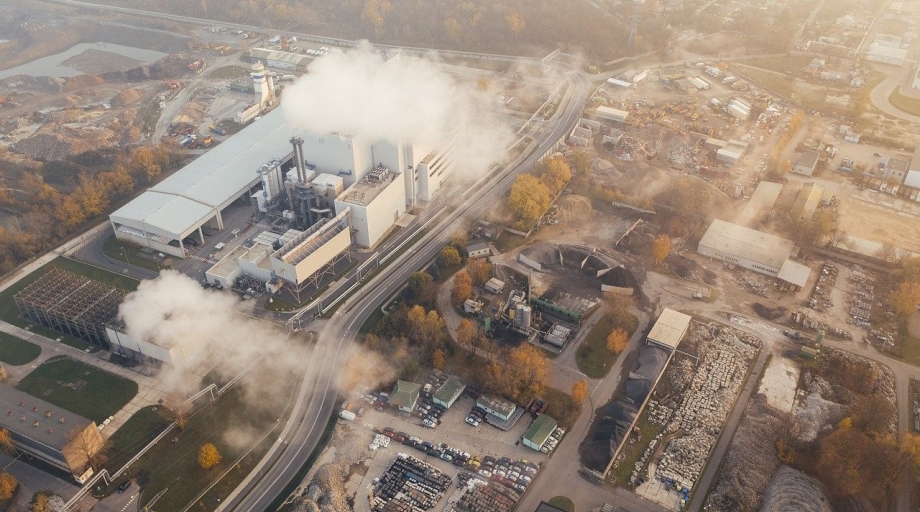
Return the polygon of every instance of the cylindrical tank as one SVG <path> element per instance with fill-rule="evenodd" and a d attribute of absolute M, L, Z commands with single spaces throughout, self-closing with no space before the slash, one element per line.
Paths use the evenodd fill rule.
<path fill-rule="evenodd" d="M 523 327 L 529 327 L 532 319 L 531 316 L 532 311 L 530 307 L 524 304 L 519 304 L 516 309 L 515 320 L 518 326 Z"/>

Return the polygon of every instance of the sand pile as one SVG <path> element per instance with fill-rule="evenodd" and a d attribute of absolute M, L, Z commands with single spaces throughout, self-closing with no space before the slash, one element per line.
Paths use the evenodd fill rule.
<path fill-rule="evenodd" d="M 562 221 L 581 221 L 590 218 L 593 213 L 593 208 L 590 199 L 583 196 L 573 195 L 569 195 L 561 198 L 558 202 L 559 207 L 557 213 L 558 218 Z"/>
<path fill-rule="evenodd" d="M 114 97 L 111 102 L 113 107 L 122 107 L 133 103 L 143 97 L 144 93 L 138 89 L 130 88 L 121 92 Z"/>
<path fill-rule="evenodd" d="M 39 130 L 35 135 L 15 143 L 10 149 L 33 158 L 46 161 L 60 160 L 72 155 L 113 145 L 116 140 L 116 135 L 110 130 L 102 128 L 90 127 L 77 128 L 48 125 Z"/>

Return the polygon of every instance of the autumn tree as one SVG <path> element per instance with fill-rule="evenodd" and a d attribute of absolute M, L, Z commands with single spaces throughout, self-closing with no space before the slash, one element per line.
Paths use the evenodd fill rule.
<path fill-rule="evenodd" d="M 522 173 L 517 176 L 508 197 L 508 207 L 517 219 L 521 227 L 531 227 L 549 207 L 551 200 L 551 195 L 549 190 L 543 182 L 532 174 Z"/>
<path fill-rule="evenodd" d="M 438 259 L 439 264 L 443 267 L 449 267 L 459 265 L 463 261 L 458 251 L 455 247 L 449 245 L 442 248 L 439 254 Z"/>
<path fill-rule="evenodd" d="M 570 166 L 572 171 L 577 175 L 584 176 L 588 174 L 591 170 L 591 158 L 586 151 L 578 150 L 572 153 L 570 157 Z"/>
<path fill-rule="evenodd" d="M 205 443 L 200 447 L 198 455 L 198 462 L 201 468 L 208 470 L 220 463 L 221 459 L 221 455 L 215 445 L 211 443 Z"/>
<path fill-rule="evenodd" d="M 556 157 L 549 160 L 546 164 L 546 168 L 540 178 L 547 187 L 552 195 L 554 195 L 561 191 L 566 184 L 572 177 L 571 169 L 562 157 Z"/>
<path fill-rule="evenodd" d="M 586 379 L 582 379 L 577 381 L 572 384 L 571 394 L 572 398 L 575 403 L 580 404 L 589 396 L 588 383 Z"/>
<path fill-rule="evenodd" d="M 917 310 L 917 306 L 920 301 L 920 282 L 908 281 L 902 283 L 888 295 L 888 301 L 891 306 L 897 315 L 904 317 Z"/>
<path fill-rule="evenodd" d="M 470 275 L 473 285 L 478 286 L 482 286 L 491 278 L 492 270 L 492 264 L 488 262 L 485 258 L 476 258 L 474 259 L 470 259 L 467 268 L 467 273 Z"/>
<path fill-rule="evenodd" d="M 469 237 L 467 231 L 463 229 L 459 229 L 451 235 L 451 240 L 450 244 L 459 250 L 466 247 L 469 242 Z"/>
<path fill-rule="evenodd" d="M 606 340 L 606 348 L 615 354 L 620 354 L 626 347 L 628 343 L 628 334 L 625 330 L 617 328 L 610 332 Z"/>
<path fill-rule="evenodd" d="M 18 482 L 14 476 L 7 472 L 0 472 L 0 502 L 8 500 L 12 498 L 18 484 Z"/>
<path fill-rule="evenodd" d="M 454 305 L 458 305 L 469 299 L 472 295 L 472 279 L 469 273 L 465 271 L 461 271 L 455 275 L 451 294 L 451 298 Z"/>
<path fill-rule="evenodd" d="M 82 457 L 93 469 L 99 469 L 108 457 L 108 450 L 112 444 L 107 440 L 102 440 L 94 431 L 79 427 L 75 427 L 67 433 L 66 437 L 68 440 L 68 450 L 74 450 L 70 454 Z"/>
<path fill-rule="evenodd" d="M 516 38 L 520 36 L 526 26 L 525 21 L 522 15 L 517 12 L 511 12 L 505 17 L 505 21 L 506 25 L 511 32 Z"/>
<path fill-rule="evenodd" d="M 819 443 L 818 458 L 815 468 L 822 481 L 835 497 L 861 497 L 879 505 L 886 503 L 896 486 L 905 462 L 897 442 L 886 436 L 874 438 L 856 428 L 838 429 L 828 435 Z"/>
<path fill-rule="evenodd" d="M 538 349 L 529 343 L 523 343 L 508 353 L 507 362 L 503 369 L 506 375 L 507 392 L 514 400 L 525 401 L 527 397 L 542 395 L 548 384 L 550 372 L 550 362 Z"/>
<path fill-rule="evenodd" d="M 653 260 L 656 265 L 660 264 L 666 258 L 670 251 L 671 247 L 670 238 L 665 234 L 660 234 L 655 240 L 652 245 L 651 252 Z"/>
<path fill-rule="evenodd" d="M 456 329 L 457 341 L 460 344 L 464 346 L 471 345 L 477 336 L 477 330 L 475 324 L 467 318 L 463 318 Z"/>
<path fill-rule="evenodd" d="M 446 352 L 442 349 L 439 348 L 434 351 L 432 355 L 432 363 L 433 367 L 439 370 L 443 368 L 446 362 Z"/>
<path fill-rule="evenodd" d="M 6 429 L 0 429 L 0 451 L 9 454 L 14 454 L 15 450 L 9 431 Z"/>
<path fill-rule="evenodd" d="M 430 351 L 439 346 L 443 340 L 443 334 L 444 324 L 443 320 L 435 310 L 425 311 L 424 307 L 417 305 L 409 310 L 407 318 L 410 339 L 418 345 L 423 347 Z"/>
<path fill-rule="evenodd" d="M 30 503 L 30 512 L 51 512 L 51 508 L 48 495 L 44 492 L 38 492 L 34 494 Z"/>

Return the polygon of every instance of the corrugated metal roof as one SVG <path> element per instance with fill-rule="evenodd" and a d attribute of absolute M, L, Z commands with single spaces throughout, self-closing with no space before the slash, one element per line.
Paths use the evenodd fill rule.
<path fill-rule="evenodd" d="M 715 219 L 699 242 L 699 246 L 709 248 L 727 255 L 736 256 L 772 268 L 780 268 L 791 252 L 794 245 L 792 241 L 773 235 L 721 220 Z"/>
<path fill-rule="evenodd" d="M 691 320 L 690 316 L 668 308 L 665 308 L 655 323 L 647 338 L 654 342 L 668 347 L 672 349 L 676 348 L 687 329 Z"/>
<path fill-rule="evenodd" d="M 265 163 L 275 158 L 283 158 L 293 152 L 289 142 L 293 133 L 281 109 L 275 109 L 170 176 L 112 214 L 113 220 L 141 229 L 153 228 L 154 232 L 170 233 L 177 236 L 187 231 L 206 217 L 215 215 L 220 208 L 245 192 L 259 180 L 257 170 Z"/>
<path fill-rule="evenodd" d="M 810 275 L 811 269 L 808 267 L 792 260 L 787 260 L 782 266 L 777 276 L 777 278 L 800 287 L 803 287 L 807 282 Z"/>
<path fill-rule="evenodd" d="M 557 420 L 545 414 L 541 414 L 536 420 L 534 420 L 523 436 L 523 438 L 539 446 L 542 446 L 555 429 L 558 424 Z"/>

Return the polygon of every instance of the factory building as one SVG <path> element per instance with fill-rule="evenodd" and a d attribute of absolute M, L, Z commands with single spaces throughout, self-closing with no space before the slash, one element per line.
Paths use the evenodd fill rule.
<path fill-rule="evenodd" d="M 397 221 L 406 211 L 405 183 L 401 172 L 392 172 L 388 167 L 378 166 L 341 196 L 334 201 L 337 213 L 350 208 L 352 215 L 352 220 L 356 233 L 356 245 L 367 248 L 374 247 L 393 227 Z"/>
<path fill-rule="evenodd" d="M 110 348 L 105 328 L 105 324 L 117 316 L 119 306 L 128 292 L 124 290 L 65 271 L 53 268 L 13 297 L 20 314 L 29 320 L 71 336 L 82 339 L 105 349 Z"/>
<path fill-rule="evenodd" d="M 259 63 L 265 67 L 287 71 L 306 72 L 307 66 L 314 60 L 309 56 L 301 54 L 263 48 L 253 48 L 250 53 L 250 60 L 252 64 Z"/>
<path fill-rule="evenodd" d="M 8 430 L 13 445 L 16 450 L 29 455 L 54 467 L 72 474 L 77 482 L 81 484 L 85 483 L 94 473 L 89 461 L 105 444 L 94 422 L 6 385 L 0 385 L 0 408 L 8 412 L 0 416 L 0 429 Z"/>
<path fill-rule="evenodd" d="M 810 220 L 820 204 L 825 190 L 814 182 L 808 182 L 803 185 L 791 209 L 792 214 L 802 220 Z"/>
<path fill-rule="evenodd" d="M 720 148 L 716 152 L 716 161 L 722 163 L 732 166 L 736 165 L 741 159 L 747 151 L 748 144 L 742 141 L 734 140 L 729 140 Z"/>
<path fill-rule="evenodd" d="M 596 110 L 595 114 L 598 119 L 612 122 L 617 125 L 621 125 L 625 123 L 628 118 L 629 112 L 604 106 L 599 106 Z"/>
<path fill-rule="evenodd" d="M 725 264 L 734 265 L 777 278 L 786 283 L 800 288 L 804 286 L 810 274 L 810 268 L 790 259 L 794 246 L 793 242 L 780 237 L 716 219 L 712 223 L 698 244 L 698 254 L 722 261 Z"/>
<path fill-rule="evenodd" d="M 819 157 L 818 151 L 807 150 L 802 153 L 792 170 L 794 173 L 806 176 L 810 176 L 814 173 Z"/>

